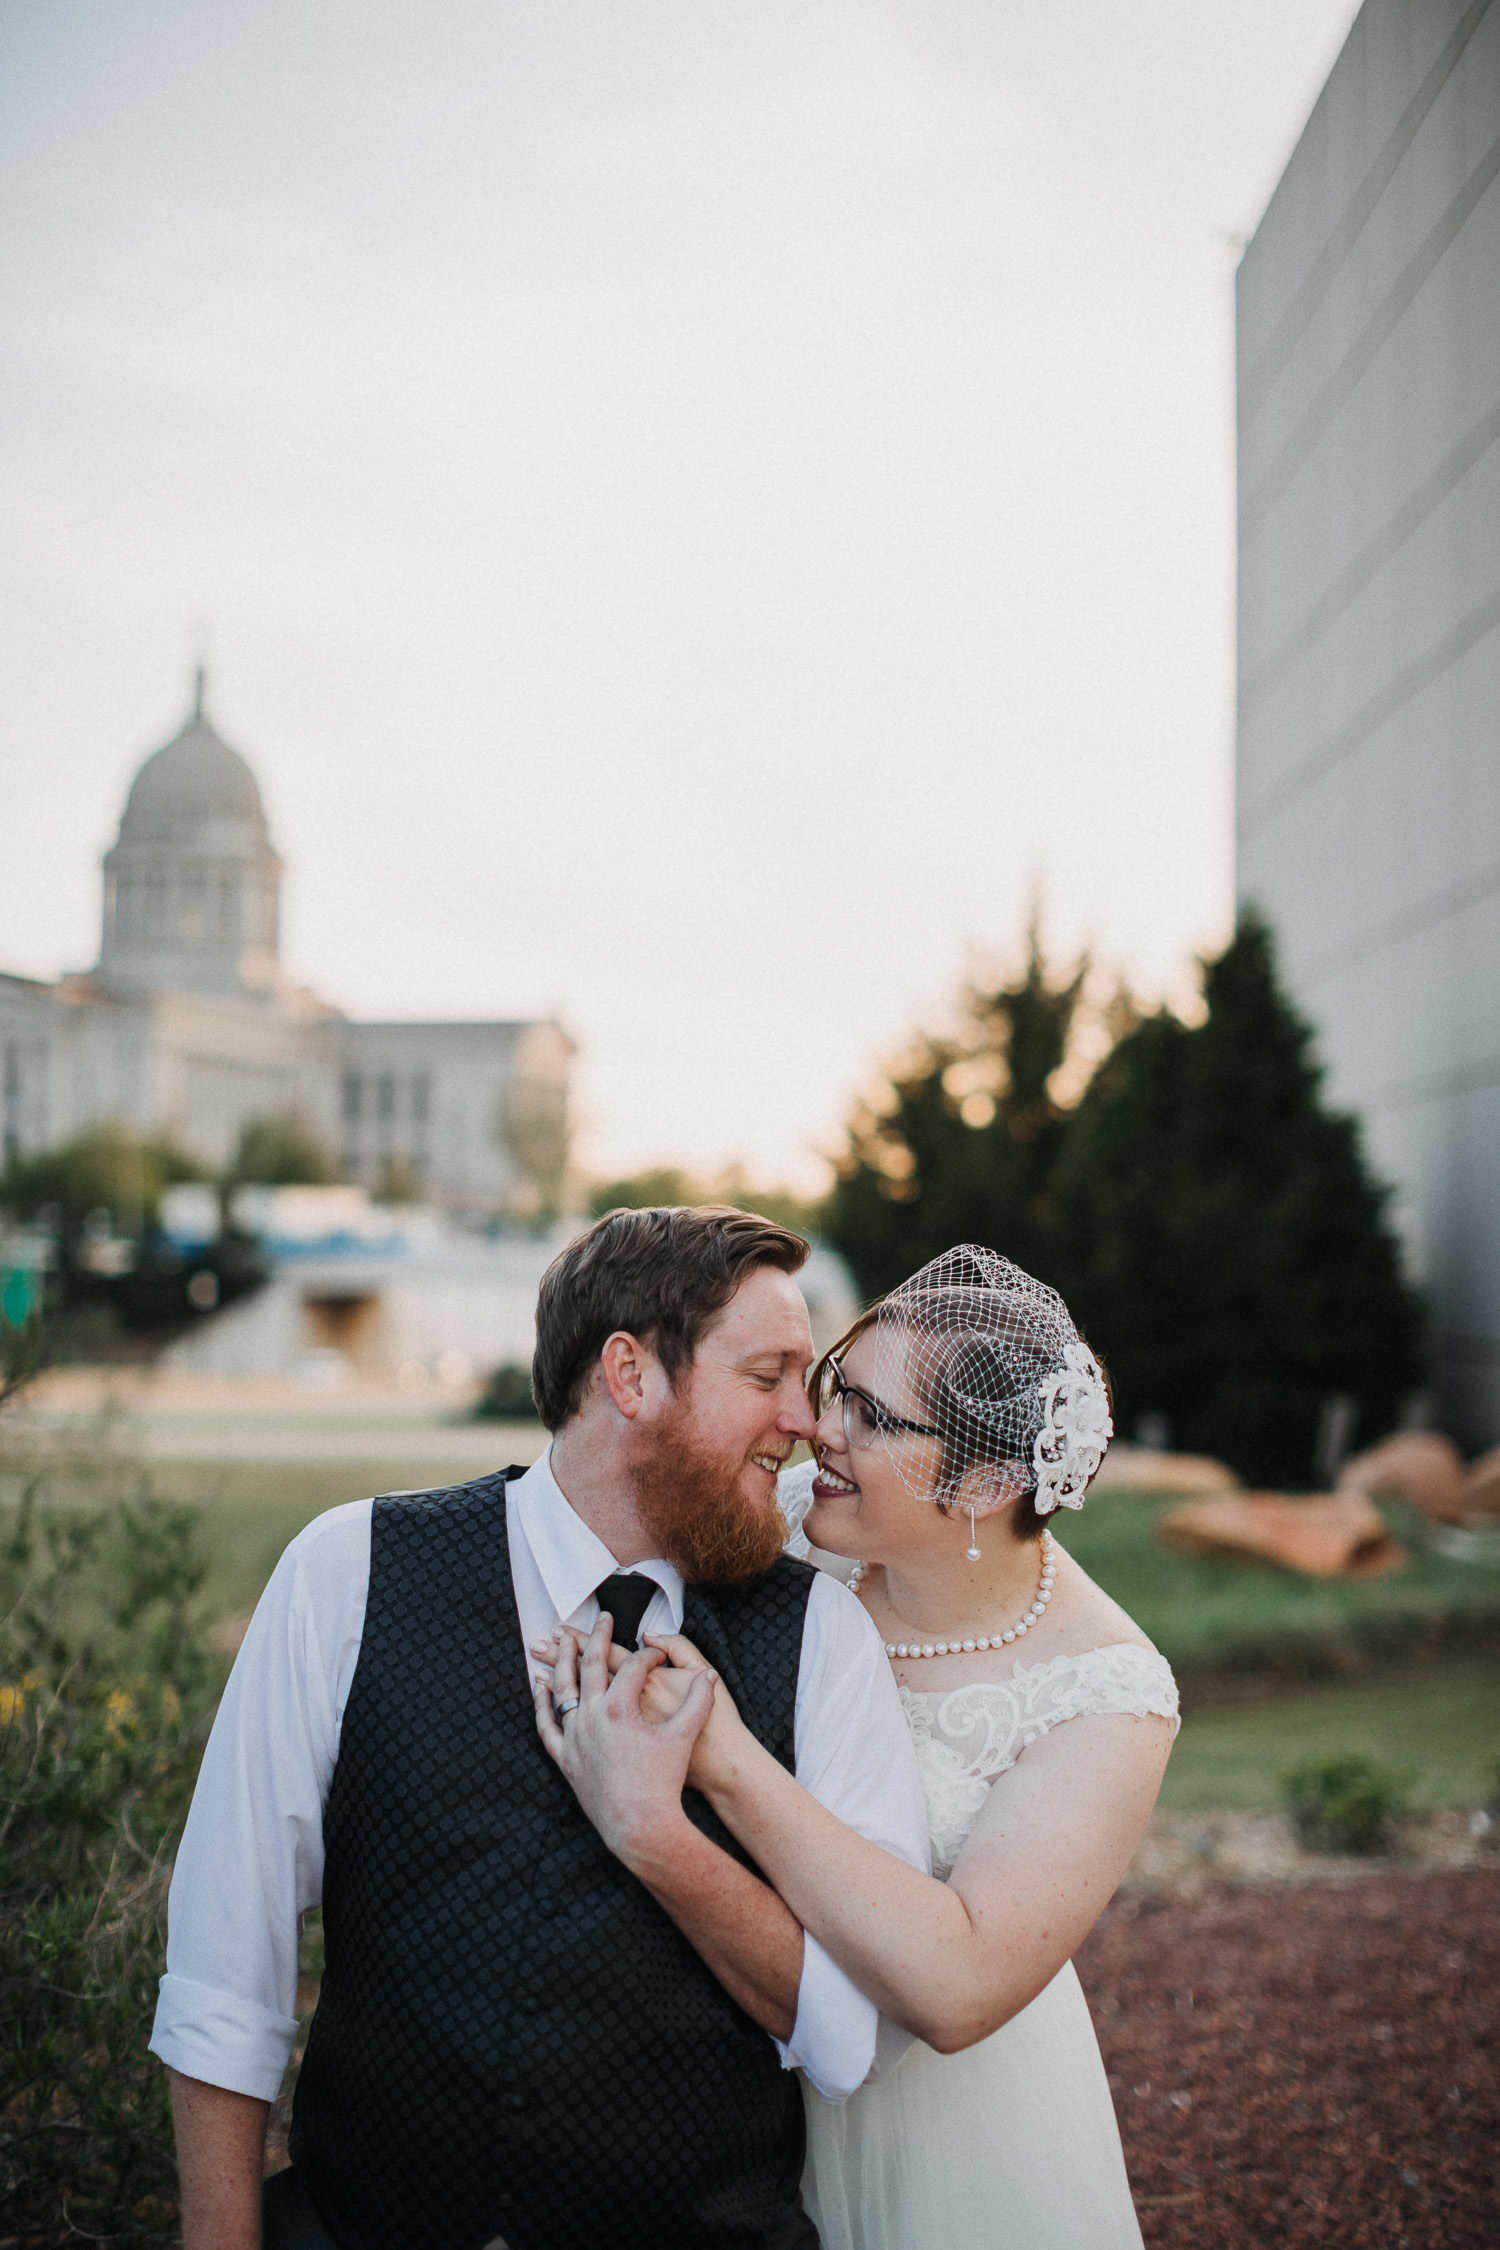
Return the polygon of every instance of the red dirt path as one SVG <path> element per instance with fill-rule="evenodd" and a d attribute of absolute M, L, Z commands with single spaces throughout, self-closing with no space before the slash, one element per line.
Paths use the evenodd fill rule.
<path fill-rule="evenodd" d="M 1475 2250 L 1500 2244 L 1500 1869 L 1433 1875 L 1378 1874 L 1340 1886 L 1253 1886 L 1191 1899 L 1159 1894 L 1122 1898 L 1108 1910 L 1076 1961 L 1099 2031 L 1146 2243 L 1153 2250 Z"/>

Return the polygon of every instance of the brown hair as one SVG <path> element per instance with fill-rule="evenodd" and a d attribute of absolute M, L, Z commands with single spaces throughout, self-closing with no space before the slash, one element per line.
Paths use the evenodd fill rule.
<path fill-rule="evenodd" d="M 751 1270 L 765 1264 L 794 1275 L 809 1256 L 809 1244 L 800 1236 L 760 1216 L 723 1206 L 616 1209 L 598 1220 L 558 1254 L 543 1277 L 538 1298 L 532 1391 L 541 1420 L 555 1433 L 578 1412 L 604 1344 L 616 1332 L 625 1331 L 651 1347 L 672 1382 L 690 1364 L 703 1333 Z"/>
<path fill-rule="evenodd" d="M 961 1412 L 951 1398 L 940 1400 L 919 1386 L 924 1411 L 936 1412 L 940 1402 L 946 1410 L 941 1417 L 946 1433 L 942 1441 L 944 1454 L 941 1475 L 945 1479 L 955 1475 L 965 1460 L 1002 1458 L 986 1450 L 984 1425 Z M 858 1338 L 872 1328 L 890 1298 L 884 1296 L 871 1304 L 817 1361 L 808 1375 L 807 1390 L 814 1412 L 821 1413 L 826 1373 L 830 1360 L 842 1357 Z M 1022 1542 L 1038 1538 L 1047 1520 L 1036 1510 L 1033 1490 L 1018 1494 L 1008 1509 L 1008 1521 L 1014 1537 Z M 939 1500 L 936 1504 L 946 1516 L 954 1503 Z M 1108 1396 L 1113 1404 L 1108 1374 L 1101 1368 Z"/>

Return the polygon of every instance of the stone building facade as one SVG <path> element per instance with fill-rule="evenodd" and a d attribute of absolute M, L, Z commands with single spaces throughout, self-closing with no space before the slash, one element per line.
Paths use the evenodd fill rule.
<path fill-rule="evenodd" d="M 461 1214 L 530 1213 L 562 1184 L 572 1043 L 555 1021 L 370 1023 L 353 1021 L 285 978 L 278 955 L 281 870 L 253 771 L 206 718 L 201 673 L 192 713 L 181 731 L 142 765 L 129 792 L 117 841 L 106 856 L 99 965 L 51 984 L 0 973 L 0 1130 L 5 1158 L 54 1145 L 107 1118 L 170 1137 L 215 1168 L 227 1163 L 247 1121 L 300 1116 L 338 1157 L 346 1177 L 374 1188 L 394 1172 L 418 1186 L 424 1199 Z"/>
<path fill-rule="evenodd" d="M 1500 1440 L 1500 8 L 1482 0 L 1367 0 L 1243 260 L 1237 283 L 1239 480 L 1238 886 L 1274 923 L 1290 988 L 1317 1029 L 1334 1100 L 1362 1116 L 1376 1167 L 1399 1189 L 1399 1213 L 1437 1315 L 1439 1419 L 1472 1446 Z"/>

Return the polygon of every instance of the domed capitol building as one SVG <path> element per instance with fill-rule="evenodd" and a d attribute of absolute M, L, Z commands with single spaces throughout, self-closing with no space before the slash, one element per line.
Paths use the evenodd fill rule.
<path fill-rule="evenodd" d="M 456 1213 L 528 1212 L 546 1197 L 549 1172 L 561 1172 L 572 1043 L 555 1021 L 357 1023 L 286 979 L 278 957 L 281 873 L 254 772 L 206 717 L 201 670 L 191 715 L 179 733 L 145 761 L 132 782 L 114 846 L 105 856 L 101 945 L 96 969 L 51 983 L 0 973 L 0 1054 L 5 1159 L 57 1144 L 106 1119 L 170 1137 L 203 1161 L 222 1168 L 250 1120 L 298 1116 L 334 1151 L 346 1179 L 371 1187 L 401 1175 L 427 1200 Z"/>

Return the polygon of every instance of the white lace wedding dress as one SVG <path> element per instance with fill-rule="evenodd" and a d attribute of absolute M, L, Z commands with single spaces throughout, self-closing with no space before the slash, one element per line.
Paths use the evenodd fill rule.
<path fill-rule="evenodd" d="M 1088 2008 L 1070 1962 L 1029 2006 L 989 2038 L 956 2055 L 943 2056 L 918 2041 L 893 2073 L 834 2107 L 807 2089 L 808 2155 L 802 2190 L 825 2250 L 1088 2250 L 1138 2250 L 1142 2240 L 1131 2198 L 1111 2096 Z M 1067 1719 L 1096 1712 L 1177 1717 L 1176 1683 L 1160 1655 L 1134 1644 L 1117 1644 L 1028 1666 L 1017 1660 L 1011 1680 L 977 1683 L 944 1693 L 900 1692 L 924 1781 L 936 1876 L 949 1875 L 995 1779 L 1013 1767 L 1028 1744 Z M 806 1551 L 800 1528 L 808 1471 L 783 1478 L 782 1504 L 793 1526 L 792 1551 Z"/>

